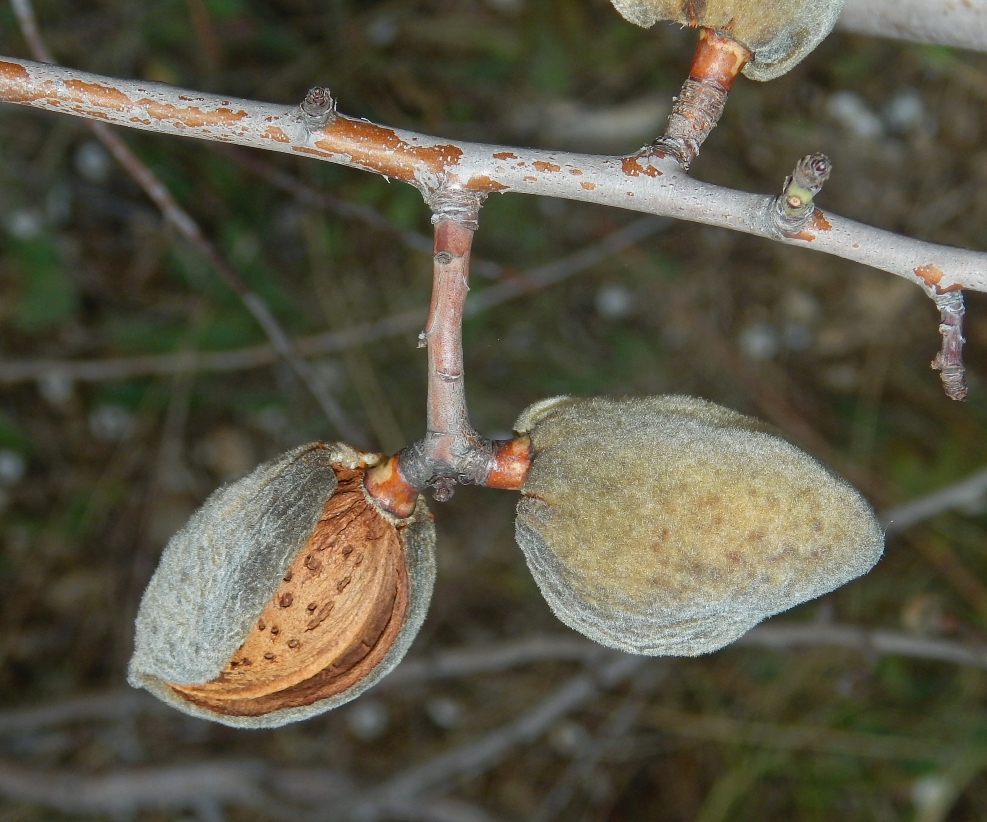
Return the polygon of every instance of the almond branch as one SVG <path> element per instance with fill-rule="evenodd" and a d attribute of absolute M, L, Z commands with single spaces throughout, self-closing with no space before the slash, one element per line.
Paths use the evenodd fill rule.
<path fill-rule="evenodd" d="M 737 191 L 690 178 L 672 156 L 660 156 L 652 147 L 623 158 L 496 146 L 442 139 L 336 114 L 323 125 L 315 125 L 300 109 L 180 89 L 157 83 L 121 80 L 20 59 L 0 57 L 0 101 L 157 132 L 220 141 L 313 158 L 374 172 L 412 184 L 428 195 L 451 185 L 475 194 L 510 191 L 598 203 L 727 228 L 835 255 L 899 275 L 925 288 L 954 286 L 987 291 L 987 253 L 944 246 L 900 236 L 816 209 L 817 226 L 790 238 L 778 231 L 773 219 L 774 197 Z"/>
<path fill-rule="evenodd" d="M 427 430 L 425 437 L 366 474 L 367 492 L 398 517 L 411 515 L 418 493 L 431 486 L 436 501 L 449 501 L 458 483 L 506 489 L 519 489 L 530 466 L 529 442 L 526 436 L 504 441 L 492 441 L 478 434 L 469 421 L 466 401 L 462 341 L 462 325 L 469 285 L 469 255 L 483 197 L 459 189 L 439 190 L 430 197 L 435 233 L 432 300 L 425 329 L 419 336 L 419 346 L 428 348 Z"/>
<path fill-rule="evenodd" d="M 981 2 L 953 2 L 949 0 L 848 0 L 837 22 L 837 29 L 853 33 L 937 44 L 987 52 L 987 6 Z"/>

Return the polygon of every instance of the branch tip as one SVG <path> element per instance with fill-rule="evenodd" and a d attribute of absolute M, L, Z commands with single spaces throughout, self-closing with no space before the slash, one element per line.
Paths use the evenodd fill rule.
<path fill-rule="evenodd" d="M 939 328 L 942 339 L 941 349 L 932 362 L 930 368 L 940 371 L 944 391 L 949 398 L 958 401 L 966 400 L 967 389 L 965 378 L 965 369 L 962 359 L 962 348 L 965 341 L 962 332 L 963 316 L 965 312 L 965 305 L 962 290 L 933 295 L 933 299 L 940 311 L 941 321 Z"/>

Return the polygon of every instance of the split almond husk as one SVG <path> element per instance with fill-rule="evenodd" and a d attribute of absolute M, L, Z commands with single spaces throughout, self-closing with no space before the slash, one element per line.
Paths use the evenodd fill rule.
<path fill-rule="evenodd" d="M 430 600 L 435 573 L 433 520 L 420 498 L 411 516 L 399 519 L 379 509 L 363 489 L 363 473 L 379 459 L 341 444 L 314 443 L 287 453 L 213 494 L 167 546 L 142 600 L 136 623 L 135 652 L 130 664 L 129 680 L 183 711 L 235 727 L 273 727 L 319 714 L 355 698 L 396 666 L 420 629 Z"/>

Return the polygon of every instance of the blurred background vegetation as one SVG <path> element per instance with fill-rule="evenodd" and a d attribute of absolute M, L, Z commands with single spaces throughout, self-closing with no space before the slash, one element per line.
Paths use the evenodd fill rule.
<path fill-rule="evenodd" d="M 5 105 L 0 111 L 0 439 L 0 821 L 80 818 L 268 819 L 278 811 L 237 801 L 169 808 L 50 807 L 41 794 L 19 793 L 10 773 L 91 776 L 244 758 L 299 773 L 316 766 L 365 787 L 504 726 L 592 663 L 556 660 L 372 693 L 318 720 L 270 732 L 239 732 L 152 709 L 33 725 L 22 711 L 122 691 L 136 605 L 163 544 L 214 487 L 295 444 L 337 436 L 310 395 L 283 363 L 204 372 L 191 366 L 119 379 L 75 379 L 57 363 L 262 346 L 266 338 L 232 291 L 172 230 L 81 122 Z M 467 387 L 474 425 L 489 435 L 504 434 L 527 403 L 555 394 L 691 393 L 767 419 L 857 484 L 879 511 L 928 493 L 987 465 L 987 298 L 968 294 L 966 358 L 972 390 L 964 405 L 946 399 L 928 363 L 939 347 L 938 313 L 919 289 L 890 275 L 822 255 L 712 228 L 669 222 L 646 239 L 565 280 L 475 314 L 465 324 Z M 701 659 L 652 662 L 651 675 L 605 690 L 491 767 L 441 786 L 464 804 L 399 818 L 623 820 L 971 820 L 987 818 L 987 670 L 820 646 L 784 652 L 740 646 Z M 67 66 L 292 105 L 313 85 L 329 86 L 345 113 L 452 138 L 608 153 L 631 152 L 660 133 L 673 96 L 686 73 L 696 33 L 663 26 L 647 32 L 624 22 L 604 0 L 45 0 L 36 7 L 51 50 Z M 819 201 L 823 208 L 909 235 L 974 248 L 987 246 L 987 57 L 941 48 L 835 34 L 788 76 L 764 85 L 741 80 L 692 173 L 746 191 L 775 192 L 801 155 L 822 150 L 836 168 Z M 400 232 L 429 232 L 428 212 L 413 188 L 306 159 L 224 151 L 203 143 L 134 132 L 124 139 L 164 181 L 292 334 L 301 338 L 427 307 L 430 258 L 400 242 Z M 885 559 L 867 577 L 782 617 L 794 621 L 827 620 L 979 645 L 987 641 L 987 513 L 976 506 L 939 515 L 889 538 Z M 430 616 L 411 653 L 418 655 L 567 633 L 542 602 L 512 538 L 512 494 L 464 488 L 437 510 L 440 576 Z M 392 452 L 423 434 L 425 356 L 410 329 L 317 357 L 312 362 L 374 447 Z M 510 279 L 597 242 L 639 216 L 550 198 L 492 195 L 483 211 L 474 251 Z M 257 173 L 256 164 L 384 216 L 391 229 L 310 206 Z M 336 788 L 318 773 L 283 801 L 326 806 Z M 10 7 L 1 4 L 0 53 L 28 56 Z M 550 794 L 601 737 L 610 741 L 565 794 Z M 8 367 L 25 360 L 48 360 L 21 379 Z M 479 273 L 473 295 L 497 283 Z M 614 715 L 631 717 L 612 734 Z"/>

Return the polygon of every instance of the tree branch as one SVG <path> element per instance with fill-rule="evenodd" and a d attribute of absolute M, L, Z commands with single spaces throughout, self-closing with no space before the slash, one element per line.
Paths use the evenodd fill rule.
<path fill-rule="evenodd" d="M 837 29 L 853 33 L 931 43 L 982 51 L 987 50 L 987 4 L 982 0 L 959 2 L 952 0 L 848 0 L 837 22 Z"/>
<path fill-rule="evenodd" d="M 534 741 L 561 718 L 581 708 L 598 696 L 601 689 L 608 689 L 619 685 L 647 662 L 645 658 L 615 653 L 616 658 L 600 669 L 596 675 L 582 674 L 572 678 L 515 720 L 463 746 L 441 754 L 422 764 L 413 766 L 393 776 L 370 794 L 368 805 L 412 797 L 441 785 L 458 775 L 475 774 L 495 766 L 516 746 Z"/>
<path fill-rule="evenodd" d="M 982 469 L 965 478 L 928 494 L 881 512 L 879 518 L 887 533 L 896 533 L 907 529 L 916 524 L 947 510 L 960 509 L 981 512 L 987 505 L 987 469 Z"/>
<path fill-rule="evenodd" d="M 775 198 L 736 191 L 689 178 L 675 159 L 652 147 L 622 158 L 504 147 L 448 140 L 378 125 L 334 112 L 322 126 L 295 108 L 179 89 L 158 83 L 120 80 L 9 57 L 0 59 L 0 100 L 155 132 L 238 144 L 323 160 L 376 173 L 414 185 L 427 195 L 453 185 L 475 194 L 510 191 L 597 203 L 722 227 L 835 255 L 899 275 L 923 287 L 931 295 L 955 287 L 987 291 L 987 254 L 907 238 L 818 210 L 809 228 L 789 238 L 779 231 L 773 218 Z"/>
<path fill-rule="evenodd" d="M 419 346 L 428 348 L 428 388 L 426 436 L 366 473 L 365 489 L 381 506 L 401 517 L 412 514 L 418 494 L 430 486 L 438 502 L 451 500 L 457 482 L 506 489 L 519 489 L 530 467 L 530 440 L 525 436 L 503 441 L 492 441 L 478 434 L 469 421 L 466 401 L 462 343 L 462 325 L 469 286 L 469 257 L 483 195 L 475 195 L 458 187 L 438 191 L 429 196 L 435 228 L 434 271 L 431 306 L 425 329 L 419 336 Z"/>

